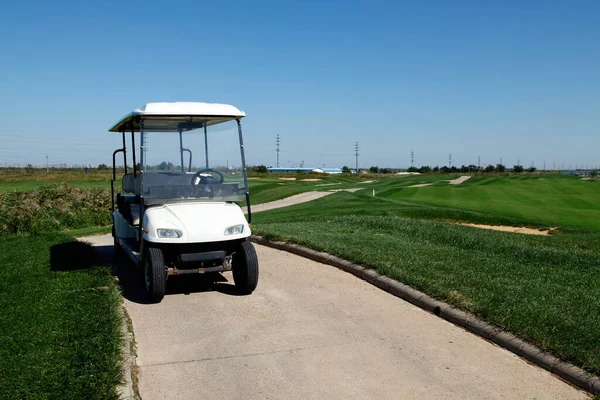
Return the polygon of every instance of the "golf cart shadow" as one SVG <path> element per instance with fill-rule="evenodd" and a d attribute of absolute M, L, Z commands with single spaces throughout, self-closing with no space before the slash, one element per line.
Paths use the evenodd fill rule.
<path fill-rule="evenodd" d="M 204 274 L 181 276 L 170 276 L 167 281 L 166 292 L 165 296 L 180 295 L 189 295 L 193 293 L 214 292 L 235 296 L 240 296 L 244 295 L 233 283 L 229 283 L 228 279 L 220 273 Z M 142 271 L 137 268 L 134 264 L 125 259 L 114 259 L 113 270 L 118 278 L 122 294 L 127 300 L 141 304 L 153 304 L 149 299 L 143 283 Z"/>
<path fill-rule="evenodd" d="M 79 241 L 74 241 L 55 245 L 50 248 L 50 267 L 51 271 L 73 271 L 84 270 L 94 266 L 100 266 L 112 263 L 112 246 L 104 246 L 94 247 L 87 243 Z"/>

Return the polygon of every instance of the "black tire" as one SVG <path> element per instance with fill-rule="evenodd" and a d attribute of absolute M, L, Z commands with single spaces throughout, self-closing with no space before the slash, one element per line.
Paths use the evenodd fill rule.
<path fill-rule="evenodd" d="M 157 303 L 160 302 L 164 297 L 166 290 L 166 275 L 165 264 L 162 250 L 158 248 L 148 247 L 144 263 L 144 282 L 149 301 Z"/>
<path fill-rule="evenodd" d="M 258 261 L 255 249 L 251 242 L 245 241 L 240 243 L 233 256 L 232 265 L 232 269 L 234 282 L 239 291 L 244 294 L 251 294 L 257 286 L 258 282 L 259 272 Z"/>
<path fill-rule="evenodd" d="M 114 240 L 114 250 L 115 258 L 117 261 L 125 258 L 125 252 L 121 246 L 116 238 Z"/>
<path fill-rule="evenodd" d="M 123 249 L 120 245 L 116 237 L 115 230 L 114 226 L 113 225 L 112 231 L 112 235 L 114 239 L 114 250 L 115 260 L 120 260 L 125 254 Z"/>

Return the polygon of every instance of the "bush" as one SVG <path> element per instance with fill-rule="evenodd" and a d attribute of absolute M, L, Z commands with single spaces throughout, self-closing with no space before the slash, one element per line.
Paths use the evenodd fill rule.
<path fill-rule="evenodd" d="M 80 228 L 106 225 L 110 224 L 110 206 L 111 202 L 109 190 L 99 188 L 93 188 L 89 189 L 75 188 L 66 184 L 41 186 L 38 190 L 24 191 L 17 190 L 0 194 L 0 236 L 48 232 L 66 228 Z"/>
<path fill-rule="evenodd" d="M 266 173 L 267 171 L 267 167 L 264 165 L 257 165 L 255 166 L 248 166 L 247 169 L 248 171 L 258 173 Z"/>

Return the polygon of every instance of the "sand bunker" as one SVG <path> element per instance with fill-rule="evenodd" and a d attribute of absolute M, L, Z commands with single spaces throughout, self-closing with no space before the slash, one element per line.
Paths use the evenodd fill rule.
<path fill-rule="evenodd" d="M 302 179 L 299 181 L 305 182 L 320 181 L 323 179 L 317 178 L 309 178 L 307 179 Z"/>
<path fill-rule="evenodd" d="M 359 183 L 363 184 L 367 184 L 375 182 L 374 180 L 369 180 L 360 182 Z"/>
<path fill-rule="evenodd" d="M 340 192 L 344 191 L 345 192 L 349 192 L 353 193 L 359 190 L 363 190 L 360 188 L 351 188 L 347 189 L 334 189 L 327 191 L 330 192 Z"/>
<path fill-rule="evenodd" d="M 456 179 L 452 180 L 451 181 L 450 179 L 449 184 L 454 185 L 462 184 L 462 183 L 471 178 L 471 176 L 462 176 Z"/>
<path fill-rule="evenodd" d="M 417 184 L 409 186 L 406 187 L 410 187 L 413 188 L 416 187 L 423 187 L 430 186 L 433 184 L 431 183 L 424 183 L 422 184 Z"/>
<path fill-rule="evenodd" d="M 294 177 L 283 177 L 279 178 L 281 180 L 294 181 L 297 179 Z"/>
<path fill-rule="evenodd" d="M 548 230 L 541 230 L 532 228 L 520 227 L 505 226 L 493 225 L 477 224 L 469 223 L 457 223 L 460 225 L 473 227 L 483 229 L 493 230 L 498 231 L 515 233 L 535 235 L 548 236 L 553 232 L 557 230 L 557 228 L 551 228 Z"/>
<path fill-rule="evenodd" d="M 336 183 L 332 183 L 322 184 L 314 185 L 317 187 L 332 186 L 339 185 L 342 183 L 340 182 Z"/>

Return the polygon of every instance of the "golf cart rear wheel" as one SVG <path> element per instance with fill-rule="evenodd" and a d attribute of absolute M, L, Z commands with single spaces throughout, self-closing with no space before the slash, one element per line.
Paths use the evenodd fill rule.
<path fill-rule="evenodd" d="M 158 248 L 148 247 L 144 263 L 144 281 L 147 294 L 150 301 L 155 302 L 160 302 L 164 297 L 166 290 L 166 275 L 165 264 L 162 250 Z"/>
<path fill-rule="evenodd" d="M 251 294 L 256 288 L 258 281 L 259 272 L 257 255 L 251 242 L 245 241 L 240 243 L 233 257 L 232 268 L 234 282 L 239 291 L 245 294 Z"/>

